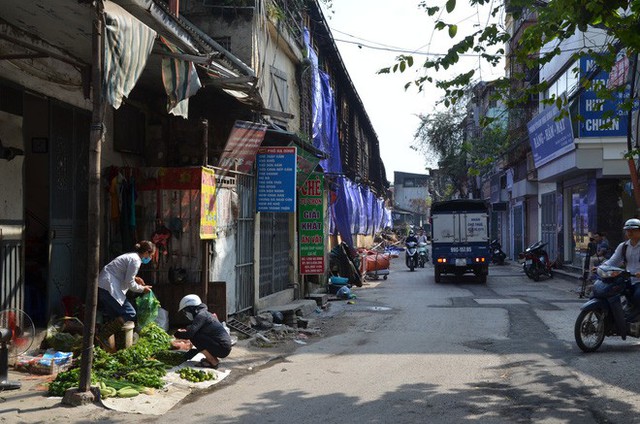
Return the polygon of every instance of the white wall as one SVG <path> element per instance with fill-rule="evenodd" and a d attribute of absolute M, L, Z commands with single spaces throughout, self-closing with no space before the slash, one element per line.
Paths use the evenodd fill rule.
<path fill-rule="evenodd" d="M 394 198 L 395 202 L 400 208 L 415 211 L 415 205 L 411 200 L 418 200 L 422 201 L 426 200 L 429 196 L 428 189 L 427 187 L 407 187 L 396 185 L 394 188 Z M 422 212 L 426 213 L 427 211 Z"/>
<path fill-rule="evenodd" d="M 235 312 L 236 298 L 236 274 L 235 270 L 236 262 L 236 235 L 234 233 L 221 238 L 216 239 L 213 244 L 214 248 L 214 258 L 209 275 L 209 281 L 226 281 L 226 286 L 227 313 L 231 314 Z"/>
<path fill-rule="evenodd" d="M 606 44 L 607 37 L 604 31 L 590 27 L 585 33 L 578 32 L 568 39 L 564 41 L 560 45 L 562 52 L 547 64 L 541 67 L 539 76 L 541 82 L 545 80 L 550 81 L 560 70 L 567 62 L 572 61 L 572 55 L 582 50 L 586 50 L 591 47 L 596 51 L 603 48 Z M 559 44 L 556 40 L 542 47 L 541 52 L 551 51 Z"/>

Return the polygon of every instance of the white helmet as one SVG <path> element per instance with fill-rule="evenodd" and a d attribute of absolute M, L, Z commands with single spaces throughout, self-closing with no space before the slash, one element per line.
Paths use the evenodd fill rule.
<path fill-rule="evenodd" d="M 189 306 L 198 306 L 203 303 L 202 302 L 199 296 L 194 294 L 190 294 L 183 297 L 180 302 L 178 311 L 182 311 L 185 308 Z"/>
<path fill-rule="evenodd" d="M 626 221 L 623 228 L 625 230 L 636 229 L 640 229 L 640 219 L 637 219 L 633 218 Z"/>

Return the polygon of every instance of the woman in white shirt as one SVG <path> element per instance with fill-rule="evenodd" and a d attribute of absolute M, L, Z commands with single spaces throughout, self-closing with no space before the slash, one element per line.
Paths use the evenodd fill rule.
<path fill-rule="evenodd" d="M 110 350 L 109 337 L 117 331 L 128 321 L 135 321 L 137 312 L 125 296 L 129 290 L 140 293 L 151 291 L 152 287 L 144 283 L 143 279 L 136 276 L 142 263 L 146 264 L 150 262 L 152 256 L 155 252 L 155 246 L 152 242 L 144 240 L 136 244 L 134 252 L 123 254 L 114 259 L 101 270 L 98 279 L 98 306 L 104 314 L 109 316 L 112 320 L 102 326 L 100 332 L 96 334 L 96 339 L 103 348 Z"/>

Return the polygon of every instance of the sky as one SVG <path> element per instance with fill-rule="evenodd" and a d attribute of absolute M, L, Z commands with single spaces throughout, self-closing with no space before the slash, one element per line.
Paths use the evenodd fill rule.
<path fill-rule="evenodd" d="M 458 36 L 452 41 L 446 31 L 434 31 L 434 19 L 418 6 L 420 0 L 369 0 L 365 1 L 345 0 L 333 0 L 332 9 L 324 13 L 346 67 L 379 139 L 381 155 L 386 169 L 387 179 L 393 183 L 394 171 L 424 174 L 426 167 L 437 168 L 437 161 L 435 157 L 428 158 L 410 148 L 420 121 L 417 115 L 433 113 L 443 92 L 429 84 L 420 94 L 415 87 L 405 90 L 404 85 L 417 77 L 415 71 L 427 56 L 423 54 L 414 54 L 414 67 L 403 73 L 375 74 L 382 68 L 392 66 L 398 54 L 414 52 L 445 53 L 448 47 L 479 25 L 484 26 L 487 14 L 470 7 L 466 2 L 458 2 L 458 10 L 452 15 L 442 14 L 445 22 L 458 24 Z M 483 80 L 493 79 L 503 72 L 503 68 L 494 69 L 484 64 L 481 69 Z M 470 66 L 478 69 L 479 59 L 470 57 L 461 59 L 462 67 L 456 68 L 458 73 L 468 70 Z M 444 6 L 445 0 L 433 0 L 428 4 Z"/>

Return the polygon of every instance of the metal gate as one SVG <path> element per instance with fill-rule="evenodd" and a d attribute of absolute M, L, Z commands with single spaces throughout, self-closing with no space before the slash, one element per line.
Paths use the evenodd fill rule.
<path fill-rule="evenodd" d="M 524 251 L 525 248 L 524 243 L 524 208 L 522 204 L 513 207 L 513 247 L 514 259 L 517 254 Z"/>
<path fill-rule="evenodd" d="M 50 168 L 50 255 L 47 315 L 62 312 L 62 298 L 66 296 L 77 296 L 84 300 L 87 274 L 87 263 L 88 175 L 89 117 L 71 108 L 56 104 L 51 105 L 51 141 Z"/>
<path fill-rule="evenodd" d="M 236 312 L 241 312 L 252 308 L 254 299 L 254 263 L 253 259 L 254 251 L 254 224 L 255 208 L 254 201 L 255 197 L 254 188 L 254 177 L 246 175 L 242 175 L 238 174 L 236 178 L 236 186 L 239 204 L 236 246 Z"/>
<path fill-rule="evenodd" d="M 289 256 L 290 252 L 289 237 L 289 214 L 285 213 L 261 213 L 260 226 L 260 269 L 259 294 L 261 298 L 284 290 L 289 286 Z"/>
<path fill-rule="evenodd" d="M 23 243 L 19 240 L 2 240 L 0 233 L 0 254 L 2 255 L 0 259 L 0 310 L 11 308 L 23 309 L 24 301 L 23 266 Z"/>
<path fill-rule="evenodd" d="M 556 192 L 544 194 L 541 197 L 542 202 L 541 207 L 541 240 L 547 243 L 546 249 L 549 255 L 549 258 L 553 261 L 557 256 L 557 229 L 556 206 Z"/>

